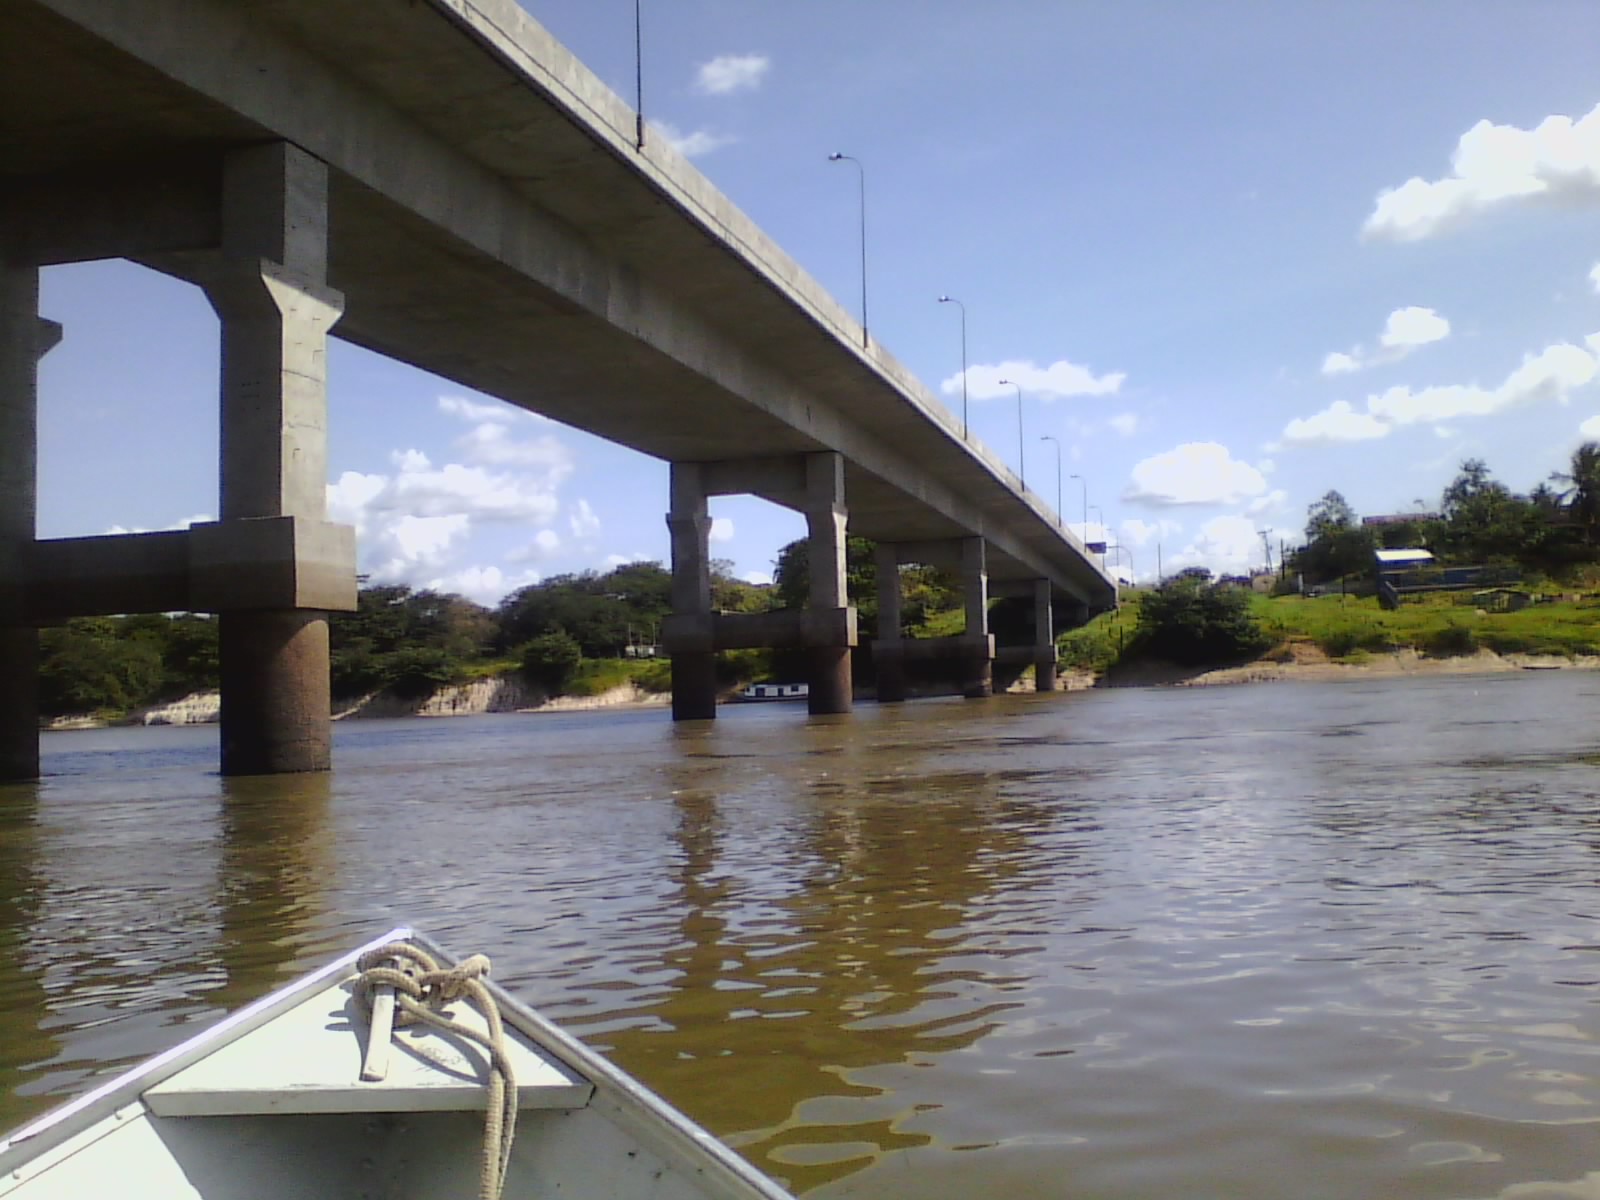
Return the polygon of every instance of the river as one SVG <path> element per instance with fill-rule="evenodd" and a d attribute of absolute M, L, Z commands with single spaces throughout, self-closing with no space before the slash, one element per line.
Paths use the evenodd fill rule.
<path fill-rule="evenodd" d="M 1298 1200 L 1596 1200 L 1600 1178 L 1600 674 L 1519 674 L 927 701 L 817 719 L 790 705 L 727 707 L 713 725 L 675 727 L 659 709 L 340 724 L 331 777 L 224 781 L 215 774 L 215 729 L 167 728 L 47 735 L 45 783 L 0 790 L 0 1127 L 8 1127 L 388 925 L 412 921 L 458 951 L 491 953 L 496 976 L 808 1197 Z"/>

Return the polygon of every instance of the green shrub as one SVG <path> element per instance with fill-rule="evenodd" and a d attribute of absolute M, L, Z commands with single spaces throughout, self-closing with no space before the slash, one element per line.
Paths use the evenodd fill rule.
<path fill-rule="evenodd" d="M 517 654 L 524 675 L 532 682 L 556 693 L 561 692 L 583 662 L 580 644 L 563 630 L 558 628 L 532 638 L 517 649 Z"/>
<path fill-rule="evenodd" d="M 1198 666 L 1247 658 L 1266 648 L 1271 642 L 1252 613 L 1249 593 L 1239 588 L 1210 586 L 1200 579 L 1179 577 L 1161 586 L 1143 600 L 1138 621 L 1139 637 L 1148 654 L 1180 664 Z"/>
<path fill-rule="evenodd" d="M 1446 657 L 1468 655 L 1476 652 L 1479 643 L 1474 631 L 1467 625 L 1454 623 L 1422 635 L 1422 648 L 1425 654 L 1434 657 Z"/>
<path fill-rule="evenodd" d="M 441 648 L 424 646 L 404 649 L 395 652 L 383 658 L 382 685 L 396 695 L 405 699 L 419 699 L 427 696 L 453 681 L 453 666 L 449 655 Z"/>
<path fill-rule="evenodd" d="M 671 660 L 663 658 L 643 661 L 635 667 L 633 677 L 636 684 L 646 692 L 661 693 L 671 691 Z"/>
<path fill-rule="evenodd" d="M 1326 632 L 1317 639 L 1317 645 L 1331 658 L 1342 658 L 1361 648 L 1362 637 L 1356 630 L 1349 628 L 1341 628 Z"/>

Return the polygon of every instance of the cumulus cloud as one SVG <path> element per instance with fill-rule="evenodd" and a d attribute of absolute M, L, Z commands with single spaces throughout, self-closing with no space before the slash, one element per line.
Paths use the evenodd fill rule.
<path fill-rule="evenodd" d="M 1167 574 L 1191 566 L 1204 566 L 1219 574 L 1246 573 L 1255 566 L 1263 565 L 1264 553 L 1260 534 L 1252 520 L 1245 516 L 1227 515 L 1208 520 L 1199 528 L 1195 540 L 1165 559 L 1164 570 Z"/>
<path fill-rule="evenodd" d="M 161 527 L 161 531 L 187 530 L 192 524 L 213 522 L 217 519 L 207 512 L 188 516 Z M 145 527 L 126 527 L 119 524 L 115 524 L 103 531 L 105 536 L 153 532 Z"/>
<path fill-rule="evenodd" d="M 1161 541 L 1181 534 L 1182 526 L 1179 522 L 1163 519 L 1151 522 L 1135 518 L 1123 521 L 1119 527 L 1119 537 L 1122 543 L 1137 548 L 1154 541 Z"/>
<path fill-rule="evenodd" d="M 1356 411 L 1348 401 L 1335 401 L 1329 408 L 1308 418 L 1297 418 L 1289 422 L 1282 435 L 1284 442 L 1291 444 L 1335 443 L 1360 441 L 1381 438 L 1390 433 L 1390 426 L 1369 413 Z"/>
<path fill-rule="evenodd" d="M 1015 390 L 1010 383 L 1020 384 L 1025 395 L 1048 401 L 1080 395 L 1108 395 L 1117 393 L 1126 377 L 1126 373 L 1118 372 L 1097 376 L 1088 368 L 1063 359 L 1043 367 L 1026 360 L 1009 360 L 993 365 L 971 365 L 966 372 L 969 397 L 978 400 L 1015 397 Z M 962 375 L 958 372 L 941 383 L 941 391 L 949 395 L 960 394 Z M 1002 385 L 1001 380 L 1011 381 Z"/>
<path fill-rule="evenodd" d="M 587 499 L 579 498 L 568 515 L 569 528 L 575 539 L 588 540 L 597 536 L 601 529 L 601 522 Z"/>
<path fill-rule="evenodd" d="M 1108 420 L 1108 425 L 1115 431 L 1125 437 L 1134 435 L 1138 430 L 1141 423 L 1138 414 L 1130 412 L 1115 415 Z"/>
<path fill-rule="evenodd" d="M 1573 391 L 1592 382 L 1600 372 L 1600 333 L 1587 337 L 1588 349 L 1566 342 L 1552 345 L 1535 355 L 1530 355 L 1497 386 L 1489 389 L 1475 384 L 1430 386 L 1418 389 L 1402 385 L 1368 396 L 1365 411 L 1357 411 L 1349 402 L 1339 401 L 1312 417 L 1292 419 L 1284 430 L 1283 441 L 1295 444 L 1350 442 L 1385 437 L 1393 428 L 1417 424 L 1439 425 L 1467 416 L 1487 416 L 1511 409 L 1550 400 L 1567 404 Z"/>
<path fill-rule="evenodd" d="M 685 133 L 671 123 L 652 121 L 650 126 L 680 154 L 688 159 L 703 156 L 734 143 L 738 140 L 734 135 L 720 134 L 704 128 Z"/>
<path fill-rule="evenodd" d="M 1484 211 L 1512 201 L 1574 199 L 1589 203 L 1600 200 L 1600 109 L 1600 104 L 1576 121 L 1566 115 L 1551 115 L 1531 130 L 1482 120 L 1461 136 L 1452 157 L 1450 174 L 1432 181 L 1415 176 L 1398 186 L 1381 191 L 1363 228 L 1364 236 L 1402 241 L 1420 240 L 1461 225 Z"/>
<path fill-rule="evenodd" d="M 717 543 L 724 543 L 732 541 L 735 535 L 735 527 L 732 518 L 718 517 L 712 520 L 708 536 L 710 542 Z"/>
<path fill-rule="evenodd" d="M 1215 442 L 1184 443 L 1172 450 L 1143 459 L 1133 468 L 1131 482 L 1124 494 L 1124 499 L 1165 506 L 1236 504 L 1267 492 L 1266 480 L 1257 468 L 1233 458 L 1227 447 Z"/>
<path fill-rule="evenodd" d="M 707 95 L 725 95 L 744 90 L 753 90 L 759 87 L 771 66 L 768 56 L 757 54 L 722 55 L 698 66 L 693 86 L 695 91 Z"/>
<path fill-rule="evenodd" d="M 1281 489 L 1274 489 L 1269 493 L 1250 502 L 1246 508 L 1246 513 L 1251 516 L 1259 516 L 1283 511 L 1288 499 L 1287 492 Z"/>
<path fill-rule="evenodd" d="M 424 586 L 434 591 L 456 593 L 485 604 L 492 604 L 512 591 L 541 582 L 542 576 L 536 571 L 528 571 L 509 576 L 496 565 L 485 566 L 470 566 L 456 572 L 428 580 Z"/>
<path fill-rule="evenodd" d="M 1600 415 L 1588 419 L 1580 424 L 1578 432 L 1583 438 L 1594 440 L 1600 440 Z"/>
<path fill-rule="evenodd" d="M 773 582 L 773 572 L 752 571 L 745 574 L 742 578 L 744 582 L 756 586 L 771 586 Z"/>
<path fill-rule="evenodd" d="M 1358 345 L 1348 352 L 1331 352 L 1323 361 L 1322 372 L 1329 375 L 1349 373 L 1375 366 L 1400 361 L 1421 346 L 1448 338 L 1451 328 L 1448 320 L 1431 308 L 1410 306 L 1391 311 L 1378 340 L 1378 346 L 1374 351 Z"/>
<path fill-rule="evenodd" d="M 570 473 L 573 465 L 570 450 L 553 435 L 543 435 L 531 439 L 519 440 L 512 437 L 508 426 L 497 423 L 483 423 L 475 426 L 456 442 L 470 462 L 491 465 L 543 468 L 559 472 L 563 478 Z"/>

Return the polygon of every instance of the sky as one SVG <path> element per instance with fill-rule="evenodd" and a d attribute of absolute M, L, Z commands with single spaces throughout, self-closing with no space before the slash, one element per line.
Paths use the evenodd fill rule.
<path fill-rule="evenodd" d="M 849 310 L 861 303 L 857 176 L 829 153 L 851 154 L 865 169 L 870 326 L 875 339 L 959 413 L 963 364 L 956 297 L 965 308 L 970 426 L 1007 464 L 1019 466 L 1018 384 L 1025 481 L 1081 531 L 1121 546 L 1111 563 L 1142 580 L 1188 565 L 1245 571 L 1302 534 L 1309 504 L 1336 488 L 1364 515 L 1432 508 L 1464 458 L 1479 457 L 1514 490 L 1530 490 L 1600 432 L 1600 77 L 1593 65 L 1600 9 L 1589 0 L 1344 0 L 1329 2 L 1126 0 L 806 0 L 641 0 L 645 116 Z M 666 465 L 335 340 L 330 352 L 330 517 L 358 527 L 361 570 L 377 580 L 460 592 L 484 603 L 553 575 L 666 556 Z M 65 325 L 65 340 L 41 364 L 40 537 L 177 527 L 216 513 L 216 319 L 197 289 L 120 261 L 47 269 L 40 311 Z M 634 92 L 633 0 L 521 0 L 524 8 L 631 104 Z M 800 517 L 751 498 L 714 499 L 713 552 L 749 580 L 769 579 L 779 546 L 804 533 Z"/>

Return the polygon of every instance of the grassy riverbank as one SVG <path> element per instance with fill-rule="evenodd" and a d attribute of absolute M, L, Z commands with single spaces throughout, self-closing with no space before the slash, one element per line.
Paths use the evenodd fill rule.
<path fill-rule="evenodd" d="M 1481 654 L 1555 656 L 1570 659 L 1600 655 L 1600 595 L 1534 605 L 1519 612 L 1484 612 L 1441 595 L 1385 612 L 1373 598 L 1331 596 L 1318 598 L 1251 596 L 1251 612 L 1271 645 L 1254 661 L 1264 664 L 1291 665 L 1312 662 L 1359 666 L 1385 655 L 1408 655 L 1407 662 L 1443 661 Z M 1059 638 L 1063 667 L 1105 675 L 1149 663 L 1139 632 L 1139 613 L 1144 591 L 1125 592 L 1123 607 Z"/>

